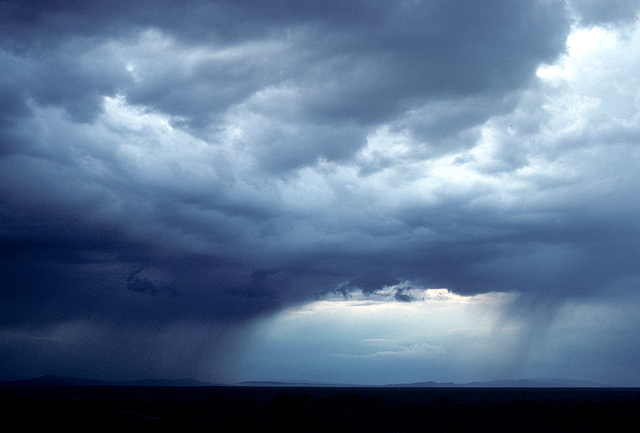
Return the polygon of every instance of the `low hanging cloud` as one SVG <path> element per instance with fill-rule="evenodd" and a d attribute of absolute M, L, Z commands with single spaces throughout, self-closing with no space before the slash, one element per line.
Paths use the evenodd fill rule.
<path fill-rule="evenodd" d="M 116 336 L 125 328 L 145 335 L 192 326 L 227 328 L 336 290 L 372 292 L 408 281 L 417 287 L 444 287 L 461 295 L 500 291 L 520 293 L 550 303 L 633 289 L 638 281 L 637 240 L 637 139 L 638 50 L 637 4 L 619 2 L 611 14 L 593 19 L 604 3 L 528 2 L 310 2 L 192 1 L 177 5 L 170 2 L 29 2 L 8 1 L 0 9 L 3 26 L 0 53 L 0 171 L 1 274 L 0 328 L 15 336 L 27 329 L 38 335 L 69 323 L 84 323 L 89 334 L 102 325 Z M 578 31 L 594 44 L 587 53 L 569 43 Z M 395 299 L 412 301 L 410 293 L 398 288 Z"/>

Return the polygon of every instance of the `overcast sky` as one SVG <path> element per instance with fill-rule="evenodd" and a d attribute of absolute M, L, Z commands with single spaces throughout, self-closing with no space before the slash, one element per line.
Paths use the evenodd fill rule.
<path fill-rule="evenodd" d="M 369 383 L 488 380 L 509 377 L 556 376 L 640 387 L 640 291 L 640 73 L 640 3 L 632 0 L 545 1 L 296 1 L 0 1 L 0 380 L 51 374 L 114 379 L 190 377 L 207 381 L 302 380 Z"/>

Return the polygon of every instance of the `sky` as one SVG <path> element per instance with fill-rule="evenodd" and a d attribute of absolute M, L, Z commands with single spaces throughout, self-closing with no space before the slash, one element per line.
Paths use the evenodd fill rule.
<path fill-rule="evenodd" d="M 432 381 L 461 382 L 528 377 L 558 377 L 640 387 L 640 226 L 640 2 L 628 0 L 455 1 L 379 0 L 60 1 L 2 1 L 0 10 L 0 381 L 49 374 L 111 380 L 188 377 L 205 381 L 285 380 L 370 384 Z"/>

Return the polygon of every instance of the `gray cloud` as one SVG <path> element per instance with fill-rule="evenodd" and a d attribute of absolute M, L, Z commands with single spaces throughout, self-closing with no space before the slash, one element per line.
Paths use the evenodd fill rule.
<path fill-rule="evenodd" d="M 556 300 L 592 295 L 623 278 L 636 278 L 637 261 L 632 254 L 639 232 L 631 222 L 639 209 L 627 199 L 637 194 L 632 158 L 623 167 L 601 145 L 631 146 L 639 132 L 631 126 L 610 128 L 611 122 L 564 134 L 553 129 L 554 115 L 542 108 L 557 90 L 539 82 L 537 67 L 561 58 L 572 22 L 564 2 L 269 2 L 192 2 L 177 4 L 170 2 L 3 2 L 0 13 L 3 25 L 0 57 L 0 201 L 2 297 L 0 324 L 10 335 L 2 344 L 8 354 L 24 343 L 11 340 L 23 328 L 40 335 L 75 322 L 90 335 L 103 325 L 114 344 L 86 349 L 86 362 L 79 361 L 74 371 L 89 371 L 91 356 L 125 353 L 138 337 L 125 331 L 130 327 L 163 347 L 176 347 L 170 330 L 188 323 L 195 335 L 244 323 L 327 291 L 360 289 L 366 294 L 407 280 L 425 287 L 446 287 L 465 295 L 489 291 L 513 291 Z M 151 357 L 159 348 L 142 348 L 140 358 Z M 396 300 L 411 301 L 410 294 L 397 290 Z M 585 20 L 598 8 L 595 4 L 581 12 Z M 590 152 L 603 156 L 599 165 L 590 159 Z"/>
<path fill-rule="evenodd" d="M 591 0 L 585 1 L 573 1 L 569 2 L 571 9 L 578 15 L 581 22 L 586 25 L 594 25 L 614 23 L 622 21 L 632 22 L 637 16 L 640 7 L 640 3 L 636 0 L 615 0 L 613 1 Z"/>

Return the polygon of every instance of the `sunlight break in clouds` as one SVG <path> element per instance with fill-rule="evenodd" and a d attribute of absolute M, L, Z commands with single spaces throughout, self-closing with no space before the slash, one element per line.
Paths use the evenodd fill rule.
<path fill-rule="evenodd" d="M 431 380 L 443 380 L 453 377 L 469 381 L 468 373 L 458 371 L 461 364 L 466 364 L 472 355 L 480 370 L 485 362 L 495 363 L 496 344 L 490 346 L 485 343 L 492 341 L 491 330 L 500 308 L 508 299 L 508 295 L 490 294 L 465 297 L 453 294 L 443 289 L 412 290 L 413 302 L 394 302 L 394 287 L 369 296 L 355 291 L 347 298 L 339 296 L 325 298 L 298 308 L 288 309 L 260 326 L 243 367 L 237 373 L 252 380 L 251 373 L 256 367 L 253 363 L 259 363 L 261 370 L 269 372 L 268 380 L 312 380 L 329 382 L 382 383 L 387 382 L 416 381 L 420 377 L 427 377 Z M 400 362 L 398 368 L 388 372 L 389 363 Z M 275 353 L 282 354 L 276 358 Z"/>
<path fill-rule="evenodd" d="M 387 287 L 367 297 L 356 293 L 352 298 L 323 300 L 281 314 L 269 324 L 256 351 L 260 353 L 273 345 L 295 360 L 281 369 L 270 365 L 273 380 L 313 377 L 303 366 L 321 364 L 329 374 L 315 378 L 320 381 L 340 377 L 344 359 L 366 359 L 367 369 L 346 371 L 344 380 L 359 374 L 361 383 L 368 383 L 374 378 L 385 377 L 386 381 L 419 381 L 421 377 L 442 381 L 455 380 L 470 381 L 479 374 L 486 379 L 495 379 L 509 373 L 518 377 L 554 374 L 566 377 L 597 378 L 605 383 L 625 383 L 623 377 L 634 376 L 623 363 L 615 369 L 588 360 L 594 354 L 584 348 L 596 343 L 600 335 L 615 335 L 631 323 L 638 325 L 631 312 L 606 299 L 571 302 L 552 315 L 520 312 L 531 317 L 520 323 L 517 316 L 504 315 L 503 310 L 519 303 L 516 296 L 505 293 L 467 297 L 457 296 L 444 289 L 410 290 L 405 293 L 413 302 L 393 302 L 397 287 Z M 556 155 L 551 161 L 544 146 L 569 135 L 582 136 L 585 129 L 595 130 L 620 125 L 619 131 L 638 131 L 639 85 L 632 70 L 640 64 L 633 54 L 638 52 L 637 27 L 621 36 L 610 30 L 596 27 L 589 29 L 577 29 L 569 36 L 567 54 L 553 64 L 541 66 L 537 72 L 542 87 L 523 98 L 522 106 L 503 117 L 488 120 L 482 128 L 477 145 L 465 153 L 428 161 L 429 183 L 420 188 L 422 200 L 438 175 L 437 164 L 442 164 L 442 181 L 455 184 L 458 193 L 475 180 L 494 192 L 486 196 L 498 199 L 490 205 L 508 208 L 522 208 L 521 200 L 535 200 L 536 189 L 546 184 L 584 184 L 586 197 L 602 194 L 600 185 L 619 173 L 597 170 L 591 174 L 601 178 L 583 181 L 596 157 L 604 167 L 619 164 L 598 142 L 577 152 L 572 148 L 553 150 Z M 380 169 L 424 164 L 408 155 L 407 135 L 390 136 L 388 131 L 371 137 L 361 156 L 369 164 L 375 160 Z M 522 148 L 531 147 L 520 169 L 509 174 L 492 168 L 506 167 L 504 142 L 509 140 L 534 117 L 542 114 L 547 126 L 520 137 Z M 389 372 L 388 358 L 404 358 L 403 368 Z M 299 335 L 308 336 L 300 351 L 290 349 Z M 579 364 L 593 375 L 575 376 Z M 637 164 L 637 153 L 633 145 L 627 155 Z M 617 293 L 615 279 L 604 292 Z M 395 194 L 386 201 L 391 203 L 407 196 Z M 627 318 L 619 322 L 606 317 L 612 314 Z M 571 151 L 571 166 L 562 154 Z M 621 59 L 612 53 L 631 53 Z M 608 146 L 627 146 L 623 141 Z M 300 358 L 313 353 L 312 359 Z M 530 106 L 531 100 L 542 106 Z M 315 349 L 305 350 L 307 343 Z M 468 162 L 455 163 L 455 158 Z"/>

